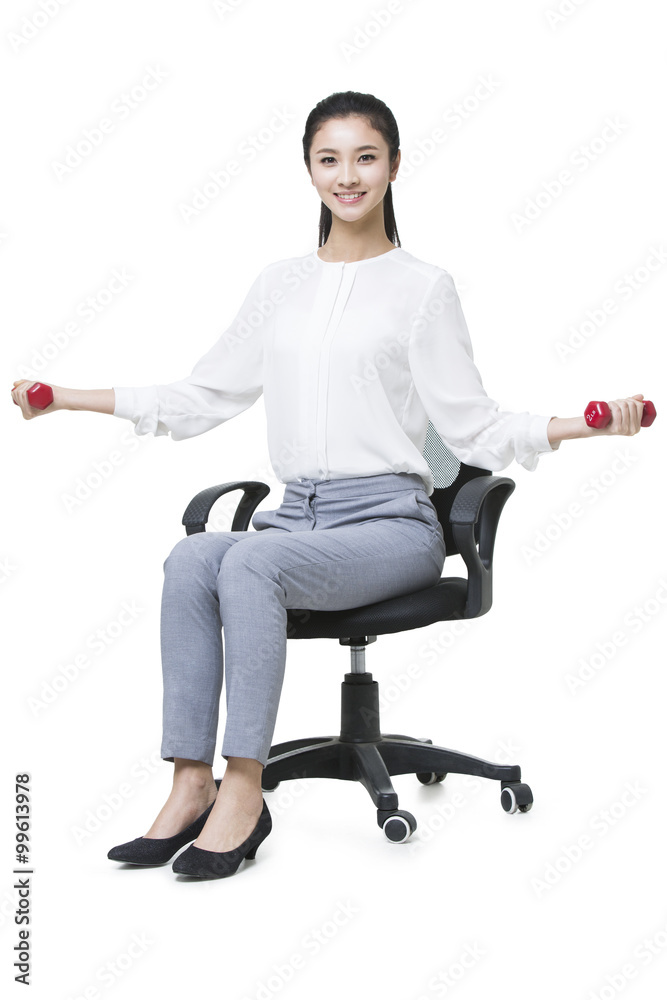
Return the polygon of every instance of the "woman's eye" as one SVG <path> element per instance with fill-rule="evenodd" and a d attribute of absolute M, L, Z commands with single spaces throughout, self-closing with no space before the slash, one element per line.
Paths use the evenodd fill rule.
<path fill-rule="evenodd" d="M 375 159 L 376 157 L 372 154 L 362 154 L 361 158 L 367 157 L 370 159 Z M 329 156 L 322 158 L 321 163 L 325 163 L 330 160 L 333 160 L 333 157 Z"/>

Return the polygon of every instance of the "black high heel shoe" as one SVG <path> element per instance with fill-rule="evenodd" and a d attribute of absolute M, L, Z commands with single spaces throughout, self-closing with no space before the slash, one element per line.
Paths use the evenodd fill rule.
<path fill-rule="evenodd" d="M 114 847 L 108 852 L 107 857 L 112 860 L 140 865 L 157 865 L 167 863 L 180 848 L 197 837 L 201 832 L 212 809 L 214 802 L 192 823 L 181 832 L 169 838 L 154 838 L 138 837 L 133 840 Z M 215 779 L 216 786 L 219 790 L 221 779 Z"/>
<path fill-rule="evenodd" d="M 244 858 L 254 859 L 259 846 L 272 830 L 272 820 L 267 804 L 263 799 L 263 808 L 257 823 L 250 835 L 237 848 L 224 852 L 215 852 L 201 849 L 192 844 L 172 863 L 172 870 L 177 873 L 206 878 L 222 878 L 235 874 Z"/>

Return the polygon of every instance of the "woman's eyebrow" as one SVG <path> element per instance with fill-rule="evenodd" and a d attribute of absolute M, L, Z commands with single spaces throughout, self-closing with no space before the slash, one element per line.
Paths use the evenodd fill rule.
<path fill-rule="evenodd" d="M 356 148 L 354 151 L 357 152 L 368 149 L 376 149 L 377 151 L 378 147 L 371 145 L 364 145 Z M 317 151 L 315 155 L 324 152 L 334 153 L 338 153 L 339 151 L 334 149 L 328 148 L 322 148 Z"/>

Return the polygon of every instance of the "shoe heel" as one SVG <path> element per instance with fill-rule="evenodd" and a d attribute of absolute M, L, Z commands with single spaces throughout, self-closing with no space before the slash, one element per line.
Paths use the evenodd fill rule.
<path fill-rule="evenodd" d="M 253 847 L 245 856 L 246 859 L 250 859 L 251 860 L 255 859 L 256 854 L 257 850 L 260 845 L 258 844 Z"/>

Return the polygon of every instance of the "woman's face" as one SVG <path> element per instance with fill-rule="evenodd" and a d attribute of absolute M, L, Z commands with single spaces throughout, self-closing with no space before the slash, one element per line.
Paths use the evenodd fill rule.
<path fill-rule="evenodd" d="M 311 179 L 322 201 L 339 219 L 348 222 L 356 222 L 368 215 L 378 205 L 382 203 L 389 182 L 395 180 L 400 160 L 399 150 L 393 169 L 389 162 L 389 149 L 382 135 L 370 127 L 365 119 L 355 116 L 342 119 L 330 119 L 315 134 L 310 153 Z"/>

